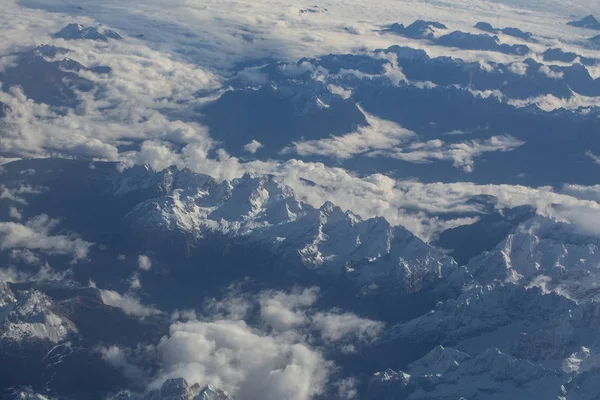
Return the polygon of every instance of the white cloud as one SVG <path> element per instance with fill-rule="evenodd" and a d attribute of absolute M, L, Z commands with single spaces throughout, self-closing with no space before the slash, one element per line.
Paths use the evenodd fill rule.
<path fill-rule="evenodd" d="M 352 399 L 357 397 L 358 393 L 357 387 L 359 382 L 356 378 L 347 378 L 342 380 L 336 384 L 338 391 L 338 395 L 340 399 Z"/>
<path fill-rule="evenodd" d="M 124 295 L 112 290 L 100 290 L 103 302 L 107 305 L 119 308 L 126 314 L 143 318 L 160 314 L 161 312 L 157 309 L 153 307 L 144 305 L 136 298 L 128 295 Z"/>
<path fill-rule="evenodd" d="M 276 6 L 263 0 L 244 5 L 229 0 L 209 6 L 182 1 L 151 0 L 133 8 L 115 0 L 109 0 L 100 5 L 84 0 L 76 18 L 24 8 L 10 1 L 6 4 L 2 26 L 4 42 L 0 48 L 5 53 L 26 46 L 32 47 L 42 43 L 52 43 L 71 48 L 69 56 L 87 65 L 107 65 L 113 68 L 112 74 L 103 76 L 82 72 L 85 77 L 95 82 L 99 89 L 93 93 L 80 95 L 82 106 L 66 115 L 57 115 L 45 106 L 31 103 L 17 89 L 3 94 L 0 100 L 9 105 L 11 110 L 4 126 L 0 150 L 15 152 L 25 157 L 57 155 L 75 155 L 107 160 L 120 160 L 129 163 L 149 163 L 154 169 L 161 169 L 171 164 L 182 165 L 191 153 L 205 161 L 207 170 L 219 160 L 208 160 L 208 152 L 216 146 L 203 126 L 167 117 L 163 112 L 178 116 L 204 101 L 195 98 L 196 91 L 218 89 L 223 79 L 219 74 L 233 62 L 249 57 L 274 56 L 289 60 L 331 52 L 353 52 L 357 49 L 375 49 L 398 43 L 397 36 L 377 33 L 382 23 L 396 22 L 394 15 L 402 15 L 407 20 L 419 18 L 441 19 L 463 29 L 471 28 L 478 17 L 472 14 L 472 5 L 433 3 L 420 5 L 418 13 L 410 3 L 385 0 L 376 6 L 359 3 L 344 4 L 336 2 L 327 5 L 328 12 L 301 14 L 297 5 L 284 2 Z M 341 158 L 391 145 L 402 138 L 388 132 L 359 132 L 342 137 L 297 144 L 290 149 L 298 154 L 318 154 Z M 122 31 L 126 40 L 101 43 L 90 41 L 67 41 L 50 38 L 51 34 L 73 20 L 90 25 L 100 22 Z M 408 45 L 425 48 L 433 56 L 451 54 L 469 60 L 520 62 L 500 53 L 463 51 L 427 45 L 423 42 L 406 39 Z M 71 8 L 51 0 L 22 0 L 20 4 L 68 13 Z M 547 19 L 532 14 L 527 21 L 540 31 L 550 33 Z M 120 152 L 119 145 L 142 142 L 140 151 Z M 456 161 L 456 165 L 467 170 L 472 168 L 472 158 L 462 159 L 446 155 Z M 404 80 L 402 72 L 392 65 L 386 74 L 395 81 Z M 512 21 L 519 13 L 506 7 L 497 17 Z M 331 90 L 346 97 L 351 94 L 345 89 L 330 85 Z M 147 40 L 138 40 L 130 36 L 144 34 Z M 360 36 L 355 29 L 347 30 L 347 26 L 360 26 Z M 178 153 L 180 146 L 187 149 L 188 155 Z M 256 143 L 246 149 L 255 152 Z M 456 9 L 470 13 L 456 13 Z"/>
<path fill-rule="evenodd" d="M 121 369 L 127 378 L 134 382 L 138 382 L 143 381 L 146 377 L 146 373 L 140 368 L 129 362 L 127 353 L 122 349 L 115 345 L 105 348 L 100 348 L 99 350 L 102 357 L 105 361 L 116 368 Z"/>
<path fill-rule="evenodd" d="M 152 266 L 152 262 L 150 258 L 148 256 L 144 255 L 139 255 L 138 258 L 138 268 L 144 271 L 148 271 L 150 270 Z"/>
<path fill-rule="evenodd" d="M 591 209 L 587 207 L 573 207 L 565 209 L 558 209 L 553 214 L 554 217 L 560 220 L 565 220 L 573 224 L 576 230 L 584 234 L 600 237 L 600 210 L 596 209 Z"/>
<path fill-rule="evenodd" d="M 310 289 L 305 289 L 301 292 L 292 293 L 274 292 L 266 292 L 262 293 L 259 299 L 261 313 L 261 317 L 265 324 L 281 332 L 290 330 L 307 323 L 306 309 L 314 304 L 317 299 L 318 293 L 318 289 L 312 288 Z"/>
<path fill-rule="evenodd" d="M 369 126 L 361 127 L 355 132 L 341 136 L 336 136 L 324 139 L 296 142 L 282 150 L 283 154 L 295 153 L 301 156 L 314 155 L 325 156 L 340 159 L 347 159 L 362 154 L 374 157 L 379 156 L 394 158 L 414 163 L 429 163 L 435 161 L 452 161 L 454 166 L 462 169 L 466 172 L 472 172 L 475 164 L 475 159 L 489 152 L 508 152 L 522 146 L 524 142 L 509 135 L 493 136 L 485 140 L 479 139 L 454 143 L 447 143 L 438 139 L 422 142 L 418 141 L 417 134 L 402 127 L 396 123 L 378 118 L 361 110 L 366 116 Z"/>
<path fill-rule="evenodd" d="M 594 163 L 599 164 L 600 164 L 600 156 L 598 156 L 591 151 L 587 151 L 586 154 L 587 157 L 591 159 Z"/>
<path fill-rule="evenodd" d="M 25 224 L 10 222 L 0 222 L 0 249 L 21 249 L 38 250 L 50 254 L 69 255 L 73 257 L 73 262 L 84 260 L 88 256 L 89 250 L 92 244 L 74 236 L 58 235 L 52 235 L 50 232 L 57 226 L 58 221 L 50 218 L 46 215 L 40 215 L 26 221 Z"/>
<path fill-rule="evenodd" d="M 15 207 L 11 206 L 9 209 L 9 217 L 16 220 L 21 220 L 22 218 L 23 217 L 21 212 Z"/>
<path fill-rule="evenodd" d="M 24 197 L 24 195 L 35 195 L 41 193 L 41 189 L 37 188 L 27 185 L 19 184 L 19 187 L 10 188 L 4 185 L 0 185 L 0 199 L 4 199 L 10 201 L 23 204 L 28 204 Z"/>
<path fill-rule="evenodd" d="M 349 338 L 356 338 L 362 341 L 367 341 L 377 337 L 383 328 L 383 324 L 379 322 L 359 317 L 354 314 L 350 313 L 334 314 L 336 313 L 318 313 L 311 317 L 312 326 L 320 331 L 323 338 L 327 341 L 337 341 Z"/>
<path fill-rule="evenodd" d="M 10 253 L 11 258 L 18 260 L 27 264 L 39 264 L 41 261 L 38 255 L 34 252 L 28 249 L 12 249 Z"/>
<path fill-rule="evenodd" d="M 252 140 L 252 141 L 244 146 L 244 151 L 248 152 L 252 154 L 255 154 L 259 149 L 263 147 L 263 145 L 259 142 L 255 140 Z"/>
<path fill-rule="evenodd" d="M 598 106 L 598 99 L 595 97 L 588 97 L 571 91 L 571 96 L 567 98 L 559 98 L 550 94 L 524 99 L 509 99 L 508 104 L 518 107 L 525 107 L 534 104 L 542 110 L 549 112 L 562 108 L 570 110 L 576 110 L 585 115 L 586 110 L 579 111 L 580 108 L 590 108 Z"/>
<path fill-rule="evenodd" d="M 74 19 L 65 15 L 47 13 L 20 7 L 9 0 L 4 6 L 0 20 L 3 42 L 0 46 L 0 54 L 13 53 L 30 49 L 40 44 L 49 43 L 70 49 L 69 57 L 89 66 L 106 65 L 112 68 L 112 74 L 99 75 L 84 71 L 79 74 L 94 82 L 98 89 L 90 93 L 77 93 L 82 105 L 66 114 L 58 114 L 43 104 L 32 103 L 17 87 L 0 94 L 0 100 L 10 108 L 0 127 L 1 136 L 0 151 L 20 154 L 26 158 L 65 155 L 73 155 L 108 160 L 117 160 L 119 156 L 119 146 L 133 140 L 168 140 L 176 143 L 210 141 L 205 129 L 194 123 L 185 123 L 167 117 L 164 112 L 177 112 L 195 102 L 195 92 L 220 87 L 220 78 L 195 65 L 179 60 L 163 51 L 153 50 L 140 41 L 132 39 L 102 43 L 93 41 L 66 41 L 49 36 Z M 93 25 L 95 21 L 84 17 L 77 17 L 84 24 Z"/>
<path fill-rule="evenodd" d="M 545 65 L 542 65 L 539 69 L 538 71 L 543 74 L 552 79 L 563 79 L 564 77 L 564 73 L 562 72 L 556 72 L 551 70 L 549 66 Z"/>
<path fill-rule="evenodd" d="M 170 165 L 187 166 L 220 179 L 239 177 L 246 171 L 275 174 L 291 185 L 312 204 L 318 206 L 328 199 L 365 217 L 382 215 L 395 224 L 403 224 L 425 239 L 438 231 L 468 221 L 464 219 L 443 220 L 431 215 L 431 209 L 441 214 L 469 208 L 458 204 L 457 189 L 462 201 L 471 197 L 465 188 L 474 189 L 473 194 L 484 192 L 497 193 L 509 204 L 519 203 L 503 195 L 505 187 L 465 184 L 422 184 L 410 181 L 395 181 L 378 174 L 359 178 L 348 171 L 296 160 L 286 162 L 256 161 L 245 163 L 219 149 L 202 125 L 178 120 L 178 116 L 202 102 L 194 97 L 195 91 L 219 89 L 223 80 L 219 75 L 235 61 L 248 57 L 272 56 L 294 61 L 305 56 L 362 51 L 398 44 L 399 37 L 377 33 L 381 25 L 392 22 L 408 22 L 421 18 L 445 21 L 452 29 L 470 30 L 490 4 L 482 1 L 419 4 L 418 10 L 410 1 L 382 0 L 376 4 L 331 2 L 327 12 L 301 16 L 297 4 L 286 2 L 274 4 L 265 0 L 244 4 L 226 0 L 209 6 L 178 0 L 153 0 L 132 6 L 116 0 L 109 0 L 100 5 L 90 0 L 83 0 L 77 17 L 23 8 L 10 1 L 5 4 L 0 25 L 3 37 L 0 52 L 8 53 L 45 43 L 62 45 L 74 50 L 69 56 L 87 65 L 110 65 L 114 72 L 108 77 L 83 73 L 101 89 L 95 94 L 81 94 L 82 106 L 66 115 L 57 115 L 43 105 L 32 104 L 17 90 L 2 94 L 0 99 L 11 107 L 0 144 L 0 149 L 25 157 L 56 155 L 84 155 L 94 158 L 123 161 L 124 165 L 147 162 L 157 169 Z M 401 152 L 387 154 L 420 162 L 446 160 L 467 171 L 471 170 L 477 158 L 487 151 L 505 151 L 518 144 L 502 136 L 480 141 L 457 143 L 418 143 L 411 149 L 400 142 Z M 393 135 L 358 133 L 319 142 L 306 142 L 301 150 L 341 158 L 365 151 L 386 151 L 378 148 L 399 138 Z M 548 23 L 548 15 L 529 13 L 526 22 L 518 10 L 503 6 L 497 10 L 498 25 L 512 26 L 513 21 L 520 21 L 520 27 L 544 37 L 560 37 L 571 43 L 583 38 L 580 31 L 564 27 L 563 18 L 556 18 L 556 23 Z M 81 22 L 90 26 L 98 22 L 123 31 L 126 40 L 105 43 L 54 40 L 49 35 L 70 22 Z M 425 49 L 430 56 L 448 55 L 470 61 L 514 63 L 517 69 L 522 58 L 491 52 L 465 51 L 434 46 L 422 41 L 402 38 L 403 44 Z M 537 192 L 545 199 L 555 196 L 550 189 L 533 189 L 513 186 L 506 190 L 527 204 L 538 204 Z M 52 0 L 21 0 L 23 4 L 69 13 L 71 9 Z M 445 210 L 442 200 L 421 195 L 420 189 L 451 197 Z M 315 180 L 317 187 L 308 187 L 299 178 Z M 122 145 L 135 148 L 139 143 L 141 149 L 119 152 Z M 331 87 L 332 91 L 348 96 L 346 89 Z M 137 40 L 130 36 L 144 33 L 146 40 Z M 348 32 L 348 25 L 359 25 L 361 29 Z M 593 57 L 594 51 L 577 51 Z M 211 151 L 215 151 L 217 159 L 210 158 Z M 388 74 L 402 72 L 392 68 Z M 171 119 L 162 114 L 167 109 Z"/>
<path fill-rule="evenodd" d="M 139 274 L 137 273 L 133 273 L 129 280 L 129 286 L 130 290 L 138 290 L 142 288 L 141 282 L 139 278 Z"/>
<path fill-rule="evenodd" d="M 569 184 L 565 184 L 561 189 L 561 193 L 569 195 L 579 199 L 592 201 L 595 202 L 600 202 L 600 185 L 596 185 L 588 186 Z"/>
<path fill-rule="evenodd" d="M 55 282 L 72 283 L 70 281 L 73 271 L 69 269 L 59 272 L 53 269 L 48 263 L 44 263 L 36 273 L 26 272 L 21 269 L 12 266 L 4 269 L 0 269 L 0 281 L 15 283 L 28 282 Z M 27 250 L 19 251 L 12 250 L 11 253 L 11 258 L 18 259 L 28 264 L 39 264 L 40 261 L 35 254 Z"/>
<path fill-rule="evenodd" d="M 424 142 L 418 142 L 412 143 L 404 148 L 398 148 L 387 151 L 378 151 L 371 154 L 374 156 L 382 155 L 399 159 L 405 161 L 417 163 L 429 163 L 435 160 L 445 160 L 452 161 L 454 167 L 463 169 L 466 172 L 472 172 L 475 164 L 474 159 L 488 152 L 506 152 L 511 151 L 526 143 L 509 135 L 503 136 L 493 136 L 488 139 L 482 140 L 478 139 L 462 142 L 446 144 L 444 141 L 437 139 Z"/>
<path fill-rule="evenodd" d="M 197 382 L 202 386 L 210 384 L 247 399 L 274 399 L 307 400 L 322 392 L 330 367 L 320 352 L 303 343 L 298 342 L 283 335 L 268 336 L 251 328 L 243 321 L 220 320 L 211 322 L 198 322 L 176 323 L 171 326 L 169 336 L 163 339 L 157 349 L 164 367 L 164 374 L 155 381 L 157 387 L 166 379 L 172 377 L 183 377 L 190 382 Z"/>
<path fill-rule="evenodd" d="M 380 119 L 363 111 L 370 126 L 361 127 L 355 132 L 341 136 L 335 136 L 331 138 L 292 143 L 293 145 L 282 150 L 283 153 L 295 153 L 302 156 L 311 155 L 318 155 L 343 159 L 347 159 L 359 154 L 363 154 L 373 150 L 393 148 L 415 137 L 415 133 L 403 128 L 399 125 L 393 122 Z"/>
<path fill-rule="evenodd" d="M 318 290 L 314 287 L 289 291 L 263 291 L 258 296 L 236 295 L 233 289 L 229 296 L 219 301 L 215 300 L 210 301 L 207 308 L 209 315 L 183 312 L 176 313 L 173 317 L 184 319 L 171 325 L 169 334 L 155 347 L 163 368 L 154 380 L 153 387 L 159 387 L 167 378 L 182 377 L 191 382 L 196 382 L 203 386 L 209 384 L 226 390 L 235 396 L 246 399 L 276 399 L 307 400 L 322 393 L 334 369 L 334 364 L 325 359 L 322 348 L 314 344 L 319 337 L 327 347 L 341 341 L 347 348 L 352 342 L 370 340 L 375 337 L 382 327 L 381 323 L 361 318 L 353 314 L 331 311 L 316 311 L 314 307 L 318 298 Z M 355 393 L 354 380 L 336 383 L 339 391 L 349 394 Z M 258 326 L 251 326 L 245 321 L 254 307 L 258 308 L 260 319 Z"/>
<path fill-rule="evenodd" d="M 263 323 L 270 329 L 274 329 L 278 332 L 303 332 L 303 336 L 309 332 L 318 333 L 319 337 L 327 342 L 336 342 L 341 340 L 352 339 L 362 341 L 368 341 L 376 337 L 383 327 L 382 323 L 367 319 L 361 318 L 352 313 L 342 313 L 334 311 L 322 312 L 314 312 L 312 309 L 318 298 L 318 288 L 307 288 L 302 290 L 296 290 L 291 292 L 269 291 L 262 292 L 259 297 L 260 314 Z"/>
<path fill-rule="evenodd" d="M 509 65 L 509 70 L 513 73 L 519 75 L 525 75 L 527 74 L 528 64 L 527 64 L 523 62 L 514 62 Z"/>
<path fill-rule="evenodd" d="M 347 89 L 333 84 L 328 84 L 328 89 L 331 93 L 336 94 L 343 98 L 344 99 L 349 99 L 352 95 L 352 90 Z"/>

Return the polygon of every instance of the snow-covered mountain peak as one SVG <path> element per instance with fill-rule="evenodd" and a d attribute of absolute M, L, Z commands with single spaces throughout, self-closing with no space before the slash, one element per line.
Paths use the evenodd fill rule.
<path fill-rule="evenodd" d="M 232 397 L 226 392 L 217 388 L 212 387 L 211 385 L 207 385 L 193 400 L 232 400 Z"/>
<path fill-rule="evenodd" d="M 151 390 L 146 396 L 136 396 L 123 391 L 120 395 L 141 400 L 233 400 L 225 391 L 215 388 L 210 385 L 205 386 L 202 390 L 201 385 L 196 384 L 190 385 L 184 378 L 172 378 L 166 380 L 163 384 L 160 389 Z M 115 400 L 120 397 L 116 396 Z"/>
<path fill-rule="evenodd" d="M 81 24 L 71 23 L 54 35 L 57 38 L 61 38 L 67 40 L 82 40 L 86 39 L 88 40 L 107 41 L 110 39 L 121 40 L 122 38 L 118 33 L 112 30 L 106 29 L 100 26 L 87 27 Z"/>
<path fill-rule="evenodd" d="M 69 334 L 78 332 L 76 326 L 70 321 L 64 317 L 58 315 L 55 311 L 55 305 L 51 299 L 45 294 L 36 290 L 28 290 L 16 292 L 16 301 L 7 307 L 11 308 L 5 315 L 0 323 L 0 340 L 16 341 L 18 342 L 27 339 L 37 339 L 57 343 L 67 338 Z"/>
<path fill-rule="evenodd" d="M 467 268 L 479 283 L 488 283 L 498 281 L 514 282 L 520 284 L 541 286 L 548 290 L 553 290 L 579 300 L 583 300 L 597 297 L 597 283 L 600 275 L 600 239 L 593 236 L 582 234 L 572 225 L 542 216 L 536 216 L 521 224 L 492 250 L 482 253 L 475 257 L 467 264 Z"/>
<path fill-rule="evenodd" d="M 317 209 L 299 199 L 291 188 L 279 182 L 275 177 L 246 174 L 242 178 L 217 183 L 204 177 L 194 179 L 192 173 L 169 170 L 149 175 L 145 172 L 137 175 L 135 185 L 129 175 L 125 176 L 126 184 L 117 183 L 117 187 L 133 188 L 160 187 L 161 190 L 154 190 L 150 199 L 140 203 L 127 215 L 126 220 L 131 229 L 146 235 L 163 230 L 163 234 L 182 235 L 189 241 L 199 240 L 209 234 L 225 235 L 245 243 L 258 244 L 273 252 L 275 256 L 308 268 L 335 275 L 345 275 L 361 287 L 368 287 L 371 294 L 384 290 L 398 290 L 398 293 L 418 291 L 428 284 L 453 274 L 458 270 L 458 266 L 451 257 L 425 243 L 403 227 L 393 226 L 383 218 L 374 218 L 366 220 L 329 202 Z M 191 184 L 183 188 L 178 184 L 182 173 Z M 452 282 L 460 287 L 464 283 L 459 276 Z"/>

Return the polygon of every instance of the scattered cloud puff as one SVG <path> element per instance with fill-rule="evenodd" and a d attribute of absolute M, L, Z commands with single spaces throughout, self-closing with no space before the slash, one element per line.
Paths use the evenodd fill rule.
<path fill-rule="evenodd" d="M 591 159 L 594 163 L 599 164 L 600 164 L 600 156 L 599 156 L 595 154 L 591 151 L 587 151 L 586 154 L 587 157 Z"/>
<path fill-rule="evenodd" d="M 252 140 L 252 141 L 244 146 L 244 151 L 248 152 L 252 154 L 255 154 L 259 149 L 263 147 L 263 145 L 259 142 L 255 140 Z"/>
<path fill-rule="evenodd" d="M 281 332 L 290 330 L 307 323 L 307 316 L 305 312 L 306 308 L 310 307 L 314 304 L 318 297 L 318 291 L 314 288 L 310 289 L 304 289 L 303 291 L 294 293 L 274 292 L 263 292 L 259 298 L 261 318 L 266 325 L 276 330 Z"/>
<path fill-rule="evenodd" d="M 90 248 L 93 244 L 74 236 L 60 235 L 52 235 L 51 232 L 58 224 L 58 220 L 53 219 L 46 215 L 42 214 L 28 220 L 24 223 L 8 222 L 0 222 L 0 249 L 4 250 L 11 249 L 18 249 L 37 250 L 48 254 L 67 255 L 72 257 L 74 262 L 78 262 L 87 258 L 89 253 Z"/>
<path fill-rule="evenodd" d="M 125 314 L 143 318 L 161 314 L 159 310 L 153 307 L 142 304 L 139 299 L 136 298 L 129 295 L 124 295 L 112 290 L 100 290 L 102 299 L 105 304 L 110 306 L 122 309 Z"/>
<path fill-rule="evenodd" d="M 13 266 L 6 268 L 0 269 L 0 281 L 13 283 L 30 282 L 70 282 L 73 274 L 73 270 L 69 269 L 59 272 L 53 269 L 48 263 L 43 263 L 36 273 L 27 272 Z M 40 264 L 41 262 L 39 258 L 32 252 L 28 250 L 12 250 L 10 255 L 12 259 L 18 259 L 29 264 Z"/>
<path fill-rule="evenodd" d="M 330 342 L 335 342 L 349 337 L 354 336 L 361 341 L 368 341 L 376 337 L 382 329 L 383 325 L 371 320 L 357 317 L 354 313 L 344 313 L 340 314 L 334 313 L 318 313 L 311 317 L 314 328 L 320 331 L 323 339 Z"/>
<path fill-rule="evenodd" d="M 39 256 L 36 252 L 28 249 L 12 249 L 10 252 L 11 259 L 17 260 L 26 264 L 32 265 L 41 263 Z"/>
<path fill-rule="evenodd" d="M 121 370 L 125 376 L 133 382 L 140 382 L 146 379 L 147 375 L 143 369 L 131 363 L 128 358 L 131 354 L 117 346 L 114 345 L 98 349 L 103 359 L 104 360 L 111 365 Z"/>
<path fill-rule="evenodd" d="M 138 258 L 138 268 L 144 271 L 148 271 L 150 270 L 152 266 L 152 262 L 150 258 L 148 256 L 144 255 L 139 255 Z"/>
<path fill-rule="evenodd" d="M 539 72 L 543 74 L 552 79 L 563 79 L 564 77 L 564 73 L 562 72 L 556 72 L 551 70 L 549 66 L 545 65 L 543 65 L 539 68 Z"/>
<path fill-rule="evenodd" d="M 26 205 L 28 203 L 24 197 L 26 195 L 35 195 L 41 193 L 41 189 L 32 187 L 33 186 L 20 184 L 18 187 L 10 188 L 4 185 L 0 185 L 0 200 L 2 199 Z"/>
<path fill-rule="evenodd" d="M 133 290 L 138 290 L 142 288 L 142 286 L 139 275 L 138 273 L 133 273 L 129 280 L 129 286 L 130 290 L 135 291 Z"/>
<path fill-rule="evenodd" d="M 318 332 L 320 338 L 327 342 L 335 342 L 350 338 L 362 341 L 367 341 L 376 337 L 383 327 L 383 324 L 376 321 L 361 318 L 352 313 L 340 313 L 335 311 L 315 313 L 312 309 L 318 298 L 318 288 L 308 288 L 289 293 L 276 291 L 267 291 L 260 294 L 259 301 L 261 319 L 266 326 L 279 332 L 294 331 Z"/>
<path fill-rule="evenodd" d="M 9 209 L 9 217 L 16 220 L 21 220 L 23 216 L 22 215 L 21 211 L 15 207 L 11 206 Z"/>

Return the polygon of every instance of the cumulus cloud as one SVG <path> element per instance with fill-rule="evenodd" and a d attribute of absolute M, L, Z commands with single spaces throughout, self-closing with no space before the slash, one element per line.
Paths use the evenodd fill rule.
<path fill-rule="evenodd" d="M 336 366 L 324 356 L 324 347 L 337 343 L 356 343 L 374 338 L 383 324 L 334 310 L 319 311 L 315 308 L 319 291 L 315 288 L 296 289 L 288 292 L 270 290 L 261 292 L 255 297 L 239 294 L 232 288 L 231 294 L 220 300 L 214 299 L 208 302 L 205 313 L 201 316 L 193 312 L 177 312 L 172 316 L 178 319 L 171 326 L 168 334 L 152 350 L 162 368 L 152 381 L 151 387 L 158 387 L 168 378 L 182 377 L 191 382 L 219 387 L 243 399 L 280 399 L 307 400 L 323 393 Z M 103 351 L 106 359 L 132 376 L 139 375 L 139 369 L 132 360 L 131 352 L 120 348 L 114 348 Z M 351 379 L 334 384 L 340 393 L 355 394 L 355 381 Z M 248 323 L 254 310 L 258 311 L 259 319 L 253 324 Z"/>
<path fill-rule="evenodd" d="M 138 258 L 138 268 L 144 271 L 148 271 L 150 270 L 152 266 L 152 262 L 150 258 L 148 256 L 144 255 L 139 255 Z"/>
<path fill-rule="evenodd" d="M 156 308 L 142 304 L 139 299 L 129 295 L 125 295 L 111 290 L 100 290 L 104 304 L 122 309 L 125 314 L 143 318 L 160 314 L 161 312 Z"/>
<path fill-rule="evenodd" d="M 9 217 L 16 220 L 21 220 L 22 218 L 22 214 L 20 210 L 15 207 L 11 206 L 9 209 Z"/>
<path fill-rule="evenodd" d="M 57 235 L 52 235 L 51 231 L 58 225 L 58 221 L 43 214 L 30 219 L 23 224 L 14 222 L 0 222 L 0 249 L 4 250 L 9 249 L 19 249 L 38 250 L 48 254 L 68 255 L 73 257 L 73 262 L 81 261 L 87 258 L 92 243 L 87 242 L 75 236 Z"/>
<path fill-rule="evenodd" d="M 354 337 L 362 341 L 367 341 L 377 337 L 383 327 L 381 323 L 371 320 L 359 317 L 351 313 L 344 313 L 340 314 L 332 313 L 318 313 L 311 317 L 313 327 L 320 331 L 322 338 L 328 341 L 338 341 L 350 337 Z"/>
<path fill-rule="evenodd" d="M 336 342 L 348 339 L 353 339 L 361 341 L 368 341 L 376 337 L 384 326 L 379 322 L 362 318 L 352 313 L 343 313 L 334 311 L 322 312 L 314 312 L 313 307 L 318 298 L 318 288 L 307 288 L 302 290 L 297 290 L 290 293 L 274 291 L 263 292 L 259 297 L 260 314 L 262 322 L 269 328 L 281 332 L 291 331 L 295 332 L 300 331 L 306 334 L 310 332 L 319 334 L 319 338 L 327 342 Z"/>
<path fill-rule="evenodd" d="M 197 322 L 177 323 L 171 326 L 169 336 L 163 339 L 157 348 L 166 373 L 157 380 L 157 387 L 168 377 L 183 377 L 192 382 L 198 382 L 201 386 L 211 384 L 247 399 L 281 399 L 306 400 L 322 392 L 330 367 L 320 352 L 303 343 L 296 342 L 281 335 L 268 336 L 251 328 L 243 321 L 220 320 L 211 322 Z"/>
<path fill-rule="evenodd" d="M 358 384 L 358 380 L 355 378 L 347 378 L 342 380 L 336 384 L 337 388 L 338 396 L 342 399 L 352 399 L 357 397 L 358 392 L 357 388 Z"/>
<path fill-rule="evenodd" d="M 19 186 L 10 188 L 4 185 L 0 185 L 0 199 L 4 199 L 9 201 L 23 204 L 27 204 L 25 197 L 27 195 L 34 195 L 42 193 L 40 188 L 35 188 L 29 185 L 19 184 L 17 185 Z"/>
<path fill-rule="evenodd" d="M 261 313 L 261 317 L 265 324 L 279 331 L 286 331 L 307 323 L 306 308 L 312 306 L 317 299 L 318 293 L 316 288 L 311 288 L 295 293 L 273 292 L 266 292 L 262 293 L 259 300 Z"/>
<path fill-rule="evenodd" d="M 255 140 L 252 140 L 252 141 L 244 146 L 244 151 L 248 152 L 252 154 L 255 154 L 259 149 L 263 147 L 263 145 L 259 142 Z"/>
<path fill-rule="evenodd" d="M 552 79 L 563 79 L 564 77 L 564 73 L 562 72 L 557 72 L 553 71 L 550 67 L 546 65 L 542 65 L 539 69 L 539 72 L 543 74 Z"/>

